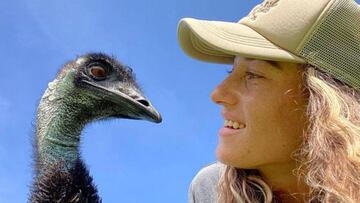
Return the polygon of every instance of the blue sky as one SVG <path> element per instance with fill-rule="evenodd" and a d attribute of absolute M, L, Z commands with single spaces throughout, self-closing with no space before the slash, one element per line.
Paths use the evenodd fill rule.
<path fill-rule="evenodd" d="M 163 121 L 160 125 L 143 121 L 117 120 L 94 123 L 86 127 L 82 135 L 81 152 L 105 203 L 118 202 L 152 202 L 156 203 L 167 202 L 178 203 L 187 201 L 187 190 L 192 178 L 200 168 L 216 160 L 214 153 L 217 142 L 217 132 L 223 122 L 220 116 L 220 108 L 210 101 L 210 91 L 225 77 L 228 66 L 210 64 L 196 61 L 184 55 L 177 43 L 176 29 L 178 21 L 183 17 L 192 17 L 215 20 L 236 21 L 249 12 L 254 5 L 258 4 L 261 0 L 246 1 L 234 0 L 146 0 L 142 1 L 122 0 L 55 0 L 51 1 L 29 0 L 5 0 L 0 3 L 1 10 L 0 15 L 0 55 L 2 60 L 0 86 L 0 163 L 0 202 L 14 203 L 26 202 L 32 177 L 31 158 L 31 138 L 34 134 L 35 114 L 39 100 L 48 83 L 52 80 L 62 64 L 78 55 L 92 51 L 99 51 L 114 55 L 121 61 L 133 68 L 146 95 L 162 114 Z"/>

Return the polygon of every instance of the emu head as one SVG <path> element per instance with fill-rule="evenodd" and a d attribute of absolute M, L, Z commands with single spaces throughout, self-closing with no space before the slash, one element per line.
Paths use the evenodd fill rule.
<path fill-rule="evenodd" d="M 79 121 L 90 121 L 96 119 L 102 119 L 114 117 L 117 118 L 142 119 L 159 123 L 162 119 L 158 112 L 144 96 L 135 79 L 132 69 L 122 64 L 113 58 L 104 54 L 98 53 L 91 53 L 79 57 L 73 61 L 66 64 L 60 71 L 56 79 L 50 83 L 47 90 L 43 96 L 40 109 L 44 109 L 53 104 L 60 105 L 65 105 L 70 106 L 66 109 L 70 112 L 74 112 L 78 117 Z"/>

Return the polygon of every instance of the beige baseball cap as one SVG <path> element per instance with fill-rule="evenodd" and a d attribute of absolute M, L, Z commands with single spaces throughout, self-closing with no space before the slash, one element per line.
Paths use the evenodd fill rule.
<path fill-rule="evenodd" d="M 185 52 L 192 57 L 200 60 L 217 63 L 233 63 L 234 56 L 238 55 L 255 59 L 302 63 L 308 63 L 332 75 L 341 81 L 355 88 L 360 90 L 360 6 L 353 0 L 267 0 L 253 8 L 249 15 L 243 18 L 238 22 L 228 22 L 201 20 L 190 18 L 181 19 L 178 26 L 178 38 L 180 45 Z"/>

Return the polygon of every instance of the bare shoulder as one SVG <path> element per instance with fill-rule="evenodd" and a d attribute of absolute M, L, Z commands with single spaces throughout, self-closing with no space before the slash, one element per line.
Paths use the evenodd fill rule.
<path fill-rule="evenodd" d="M 217 186 L 222 173 L 225 167 L 226 166 L 220 163 L 215 163 L 210 165 L 209 165 L 201 169 L 193 179 L 189 189 L 189 202 L 191 203 L 204 202 L 209 203 L 216 202 L 217 198 Z"/>

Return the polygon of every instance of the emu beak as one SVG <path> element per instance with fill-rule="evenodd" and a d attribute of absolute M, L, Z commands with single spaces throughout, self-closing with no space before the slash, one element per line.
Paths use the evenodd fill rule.
<path fill-rule="evenodd" d="M 132 106 L 136 106 L 135 110 L 131 112 L 130 116 L 134 114 L 137 118 L 147 120 L 152 122 L 159 123 L 163 120 L 160 114 L 151 103 L 151 102 L 137 92 L 134 92 L 129 96 L 125 94 L 127 97 L 124 97 L 129 103 Z M 119 95 L 122 94 L 121 91 Z M 131 108 L 130 105 L 129 108 Z"/>
<path fill-rule="evenodd" d="M 93 82 L 83 81 L 94 88 L 99 89 L 107 93 L 101 96 L 101 97 L 114 103 L 121 107 L 121 112 L 119 116 L 124 118 L 135 119 L 147 120 L 152 122 L 159 123 L 163 120 L 160 114 L 151 103 L 150 101 L 145 98 L 142 94 L 130 87 L 128 88 L 126 92 L 130 92 L 132 93 L 126 94 L 121 91 L 117 89 L 105 87 Z"/>

